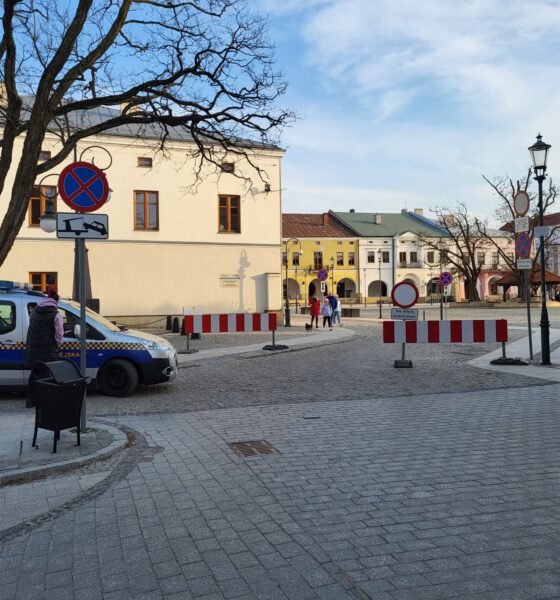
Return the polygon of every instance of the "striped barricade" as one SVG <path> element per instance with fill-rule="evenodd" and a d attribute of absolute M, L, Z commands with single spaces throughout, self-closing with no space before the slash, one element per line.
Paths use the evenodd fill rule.
<path fill-rule="evenodd" d="M 200 333 L 225 333 L 248 332 L 277 331 L 277 317 L 276 313 L 232 313 L 230 314 L 217 314 L 185 315 L 183 325 L 185 334 Z"/>
<path fill-rule="evenodd" d="M 507 320 L 501 319 L 497 320 L 461 320 L 407 321 L 384 321 L 383 326 L 383 343 L 493 343 L 500 342 L 504 343 L 508 341 Z"/>
<path fill-rule="evenodd" d="M 394 367 L 412 367 L 412 361 L 405 359 L 405 349 L 407 343 L 493 343 L 502 342 L 503 358 L 505 358 L 505 343 L 508 339 L 507 320 L 501 319 L 497 320 L 441 320 L 428 321 L 404 320 L 387 321 L 383 322 L 383 343 L 400 343 L 402 347 L 402 358 L 394 362 Z"/>
<path fill-rule="evenodd" d="M 231 313 L 229 314 L 207 314 L 185 315 L 183 321 L 183 331 L 187 338 L 187 353 L 196 351 L 190 349 L 189 340 L 191 334 L 196 333 L 230 333 L 253 332 L 261 332 L 272 331 L 272 345 L 267 345 L 262 349 L 271 350 L 285 349 L 287 347 L 278 345 L 275 343 L 275 333 L 277 330 L 277 313 Z"/>

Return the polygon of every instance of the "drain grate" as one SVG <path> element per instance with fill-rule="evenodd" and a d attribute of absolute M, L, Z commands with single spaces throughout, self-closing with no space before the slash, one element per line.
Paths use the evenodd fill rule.
<path fill-rule="evenodd" d="M 234 451 L 237 455 L 245 457 L 266 454 L 279 453 L 276 449 L 265 440 L 255 440 L 253 441 L 245 441 L 230 443 L 228 444 Z"/>

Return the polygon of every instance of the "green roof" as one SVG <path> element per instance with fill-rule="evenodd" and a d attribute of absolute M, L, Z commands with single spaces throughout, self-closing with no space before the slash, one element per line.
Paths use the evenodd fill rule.
<path fill-rule="evenodd" d="M 416 234 L 437 237 L 447 237 L 448 233 L 433 221 L 423 216 L 413 212 L 401 213 L 370 213 L 348 212 L 330 212 L 340 222 L 352 230 L 360 237 L 391 237 L 397 235 L 401 235 L 407 232 L 411 232 Z M 376 215 L 380 215 L 381 219 L 381 223 L 376 225 Z"/>

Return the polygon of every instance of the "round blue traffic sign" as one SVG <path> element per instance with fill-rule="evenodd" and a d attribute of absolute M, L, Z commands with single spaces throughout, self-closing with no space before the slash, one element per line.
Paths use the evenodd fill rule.
<path fill-rule="evenodd" d="M 527 232 L 522 232 L 517 235 L 515 245 L 516 253 L 518 258 L 525 259 L 529 258 L 531 249 L 531 238 Z"/>
<path fill-rule="evenodd" d="M 109 186 L 104 172 L 94 165 L 86 162 L 75 162 L 64 168 L 59 177 L 58 182 L 58 187 L 59 193 L 62 199 L 69 207 L 78 212 L 83 213 L 93 212 L 101 207 L 107 199 L 109 192 Z"/>
<path fill-rule="evenodd" d="M 328 278 L 328 272 L 325 270 L 323 269 L 318 272 L 317 276 L 320 282 L 321 281 L 326 281 Z"/>
<path fill-rule="evenodd" d="M 453 280 L 453 275 L 449 272 L 442 272 L 439 277 L 439 280 L 441 284 L 446 286 L 451 284 Z"/>

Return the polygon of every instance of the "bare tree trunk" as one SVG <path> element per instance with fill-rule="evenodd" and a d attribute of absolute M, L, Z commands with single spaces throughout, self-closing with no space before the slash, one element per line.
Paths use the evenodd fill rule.
<path fill-rule="evenodd" d="M 477 282 L 470 279 L 465 279 L 465 288 L 468 300 L 471 301 L 479 301 L 480 298 L 477 287 Z"/>

